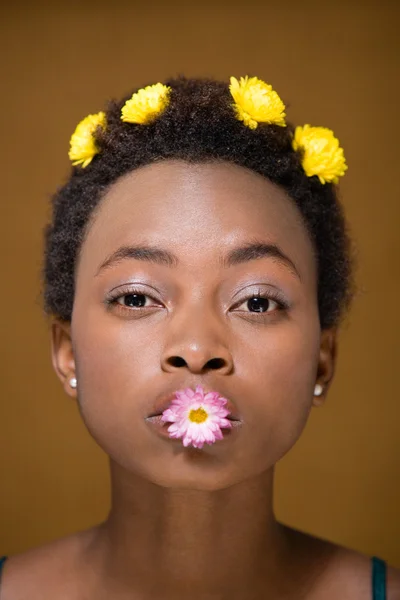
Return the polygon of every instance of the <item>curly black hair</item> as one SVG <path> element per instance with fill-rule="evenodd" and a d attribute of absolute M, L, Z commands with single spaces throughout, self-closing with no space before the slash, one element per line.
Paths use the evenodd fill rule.
<path fill-rule="evenodd" d="M 121 109 L 132 93 L 121 100 L 111 102 L 106 111 L 106 129 L 97 128 L 95 136 L 99 152 L 87 167 L 74 166 L 68 180 L 52 198 L 52 219 L 45 229 L 44 276 L 44 305 L 47 313 L 67 322 L 71 320 L 73 306 L 75 270 L 80 249 L 94 211 L 110 185 L 123 175 L 137 168 L 160 160 L 179 159 L 192 163 L 227 161 L 259 173 L 284 189 L 299 209 L 315 249 L 318 268 L 318 300 L 321 329 L 337 325 L 349 303 L 352 293 L 352 265 L 350 244 L 342 208 L 337 199 L 335 186 L 329 183 L 321 184 L 317 176 L 307 177 L 301 165 L 301 154 L 292 148 L 293 126 L 282 127 L 274 124 L 260 124 L 254 131 L 237 119 L 232 104 L 232 98 L 227 84 L 216 80 L 179 77 L 164 82 L 171 88 L 170 101 L 163 113 L 146 125 L 126 123 L 121 120 Z"/>

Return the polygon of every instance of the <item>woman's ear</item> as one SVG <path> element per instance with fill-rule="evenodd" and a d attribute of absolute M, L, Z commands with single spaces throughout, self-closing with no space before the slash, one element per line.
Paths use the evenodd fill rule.
<path fill-rule="evenodd" d="M 321 334 L 319 358 L 318 363 L 317 378 L 315 384 L 313 406 L 318 407 L 323 405 L 326 399 L 326 396 L 335 372 L 337 353 L 337 328 L 324 329 Z"/>
<path fill-rule="evenodd" d="M 76 389 L 77 384 L 75 366 L 75 362 L 71 338 L 71 327 L 70 323 L 62 321 L 58 319 L 54 319 L 51 326 L 51 354 L 53 367 L 65 390 L 68 395 L 75 398 L 77 394 Z"/>

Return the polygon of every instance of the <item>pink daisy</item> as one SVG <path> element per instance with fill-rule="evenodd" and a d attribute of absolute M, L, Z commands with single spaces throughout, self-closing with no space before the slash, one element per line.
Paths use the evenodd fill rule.
<path fill-rule="evenodd" d="M 197 386 L 194 392 L 191 388 L 177 392 L 169 407 L 162 413 L 162 421 L 172 423 L 168 428 L 170 438 L 183 438 L 183 445 L 186 447 L 190 445 L 201 449 L 205 443 L 212 444 L 217 440 L 223 439 L 223 434 L 220 427 L 231 428 L 233 424 L 225 417 L 230 413 L 225 407 L 227 400 L 221 396 L 216 392 L 211 392 L 205 393 L 201 386 Z"/>

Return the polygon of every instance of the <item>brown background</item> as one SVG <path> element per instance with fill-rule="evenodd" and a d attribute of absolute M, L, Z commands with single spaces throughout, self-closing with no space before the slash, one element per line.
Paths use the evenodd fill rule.
<path fill-rule="evenodd" d="M 350 168 L 340 188 L 359 253 L 359 295 L 343 331 L 337 377 L 325 408 L 314 410 L 302 438 L 277 467 L 276 515 L 283 522 L 364 552 L 378 555 L 400 568 L 400 465 L 399 290 L 399 221 L 398 160 L 399 152 L 398 103 L 399 10 L 396 2 L 255 2 L 153 2 L 83 2 L 10 4 L 1 8 L 0 54 L 2 69 L 0 166 L 1 170 L 1 392 L 0 553 L 11 554 L 99 522 L 106 515 L 110 498 L 106 457 L 86 432 L 74 403 L 64 396 L 50 366 L 47 325 L 41 313 L 39 283 L 41 256 L 41 230 L 48 215 L 47 198 L 68 174 L 68 140 L 78 121 L 89 113 L 100 111 L 106 99 L 177 73 L 214 76 L 227 80 L 230 75 L 256 75 L 271 83 L 288 104 L 291 121 L 331 127 L 342 141 Z"/>

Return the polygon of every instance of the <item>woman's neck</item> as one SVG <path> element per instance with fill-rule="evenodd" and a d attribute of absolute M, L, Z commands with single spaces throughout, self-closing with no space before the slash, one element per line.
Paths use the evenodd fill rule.
<path fill-rule="evenodd" d="M 163 488 L 126 472 L 113 462 L 111 468 L 112 492 L 112 505 L 108 518 L 97 530 L 96 551 L 106 580 L 118 582 L 118 589 L 136 591 L 138 598 L 166 599 L 188 598 L 192 600 L 208 598 L 252 598 L 257 589 L 278 592 L 287 577 L 291 559 L 287 528 L 277 522 L 273 513 L 273 470 L 229 488 L 214 492 Z"/>

